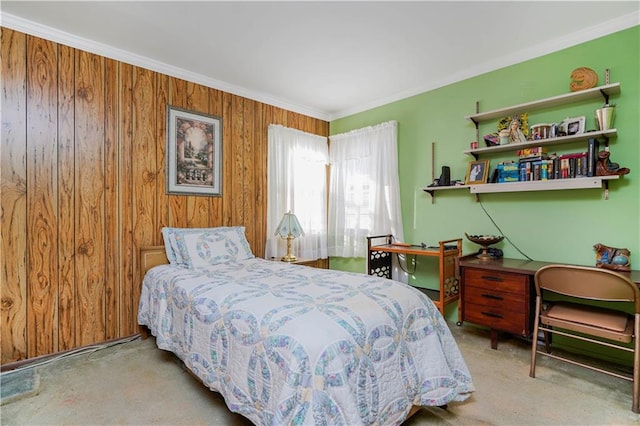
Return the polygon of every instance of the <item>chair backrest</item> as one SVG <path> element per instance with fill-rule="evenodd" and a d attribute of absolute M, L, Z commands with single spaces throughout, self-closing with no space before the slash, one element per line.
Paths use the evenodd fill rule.
<path fill-rule="evenodd" d="M 541 288 L 568 296 L 597 301 L 622 302 L 630 302 L 634 304 L 635 313 L 640 313 L 640 288 L 627 277 L 613 271 L 599 268 L 568 265 L 549 265 L 539 269 L 535 275 L 535 286 L 537 295 L 541 297 Z"/>

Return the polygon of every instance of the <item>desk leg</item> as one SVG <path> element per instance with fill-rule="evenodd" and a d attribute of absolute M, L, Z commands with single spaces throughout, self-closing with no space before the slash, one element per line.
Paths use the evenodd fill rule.
<path fill-rule="evenodd" d="M 491 329 L 490 332 L 491 344 L 491 348 L 495 350 L 497 350 L 498 342 L 498 331 L 495 329 Z"/>

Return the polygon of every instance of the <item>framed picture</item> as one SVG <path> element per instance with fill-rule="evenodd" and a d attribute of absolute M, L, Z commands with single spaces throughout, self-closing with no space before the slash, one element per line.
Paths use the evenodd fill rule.
<path fill-rule="evenodd" d="M 222 196 L 222 121 L 220 117 L 189 111 L 168 105 L 167 110 L 167 147 L 166 151 L 167 165 L 167 186 L 166 193 L 171 194 L 180 194 L 218 196 Z"/>
<path fill-rule="evenodd" d="M 572 135 L 584 133 L 585 129 L 585 116 L 580 116 L 582 117 L 567 118 L 558 125 L 560 134 L 568 135 Z"/>
<path fill-rule="evenodd" d="M 483 184 L 487 182 L 490 160 L 480 160 L 478 161 L 473 161 L 469 162 L 465 180 L 465 184 L 469 185 L 478 184 Z"/>

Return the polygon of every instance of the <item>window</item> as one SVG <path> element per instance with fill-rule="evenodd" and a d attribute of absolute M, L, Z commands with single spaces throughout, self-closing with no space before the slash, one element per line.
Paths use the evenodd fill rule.
<path fill-rule="evenodd" d="M 397 153 L 397 122 L 391 121 L 374 126 L 369 127 L 330 137 L 330 161 L 331 165 L 330 184 L 328 251 L 330 256 L 349 257 L 365 257 L 367 248 L 366 236 L 392 234 L 399 240 L 403 240 L 403 233 L 400 200 Z"/>
<path fill-rule="evenodd" d="M 268 181 L 266 258 L 281 257 L 286 253 L 286 241 L 274 235 L 275 230 L 284 214 L 289 211 L 295 214 L 301 225 L 305 235 L 294 240 L 293 251 L 297 257 L 310 259 L 327 258 L 327 179 L 328 147 L 327 138 L 278 125 L 270 125 L 268 131 Z"/>

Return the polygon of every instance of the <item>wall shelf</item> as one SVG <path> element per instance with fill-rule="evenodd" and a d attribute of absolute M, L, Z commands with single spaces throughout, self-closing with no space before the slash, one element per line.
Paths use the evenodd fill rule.
<path fill-rule="evenodd" d="M 619 179 L 619 175 L 611 175 L 609 176 L 602 176 L 562 179 L 556 179 L 540 181 L 512 182 L 482 184 L 433 187 L 426 187 L 422 190 L 435 197 L 434 192 L 438 191 L 462 189 L 469 189 L 470 194 L 496 193 L 519 192 L 562 190 L 600 188 L 605 187 L 605 199 L 608 199 L 608 184 L 609 180 Z"/>
<path fill-rule="evenodd" d="M 619 175 L 613 175 L 609 176 L 603 176 L 563 179 L 558 179 L 542 181 L 510 182 L 491 184 L 480 184 L 470 186 L 470 192 L 474 194 L 487 193 L 521 192 L 534 191 L 564 190 L 577 189 L 600 188 L 604 185 L 607 188 L 609 180 L 618 179 Z"/>
<path fill-rule="evenodd" d="M 470 188 L 470 185 L 454 185 L 450 186 L 428 187 L 423 188 L 423 191 L 429 193 L 433 198 L 435 190 L 436 191 L 452 190 Z"/>
<path fill-rule="evenodd" d="M 555 145 L 565 144 L 577 142 L 582 142 L 594 138 L 604 138 L 607 140 L 617 135 L 617 129 L 610 129 L 608 130 L 589 132 L 567 136 L 529 141 L 522 143 L 515 143 L 467 150 L 463 151 L 465 154 L 474 156 L 477 160 L 477 156 L 481 154 L 485 154 L 503 152 L 512 152 L 517 150 L 531 147 Z"/>
<path fill-rule="evenodd" d="M 596 99 L 602 96 L 607 104 L 609 96 L 620 92 L 620 83 L 614 83 L 575 92 L 568 93 L 552 97 L 503 108 L 482 113 L 478 113 L 464 117 L 475 123 L 503 117 L 524 112 L 528 112 L 587 100 Z"/>
<path fill-rule="evenodd" d="M 475 124 L 476 140 L 479 140 L 479 123 L 525 112 L 537 111 L 584 101 L 603 99 L 605 104 L 609 102 L 610 95 L 621 93 L 620 83 L 609 83 L 609 70 L 606 70 L 606 84 L 601 86 L 528 102 L 480 113 L 477 109 L 480 103 L 476 102 L 476 113 L 465 117 Z M 485 193 L 497 193 L 516 192 L 604 188 L 604 198 L 608 200 L 609 180 L 619 179 L 619 174 L 609 176 L 601 176 L 559 179 L 482 184 L 469 186 L 470 193 L 475 194 L 478 200 L 478 194 Z M 480 154 L 493 154 L 501 152 L 516 152 L 521 149 L 532 147 L 558 145 L 583 142 L 593 139 L 603 139 L 605 143 L 605 150 L 608 150 L 610 138 L 617 136 L 617 129 L 608 129 L 565 136 L 494 146 L 463 151 L 466 155 L 471 155 L 477 160 Z"/>
<path fill-rule="evenodd" d="M 577 178 L 511 182 L 468 185 L 461 185 L 423 188 L 424 191 L 430 194 L 433 200 L 437 191 L 468 188 L 470 193 L 475 195 L 479 199 L 478 194 L 487 193 L 497 193 L 518 192 L 604 188 L 604 198 L 608 200 L 609 180 L 620 179 L 619 175 L 584 177 Z M 607 104 L 611 95 L 620 93 L 620 83 L 612 83 L 584 90 L 578 91 L 498 109 L 482 113 L 478 113 L 464 117 L 474 122 L 476 129 L 476 140 L 478 140 L 478 123 L 511 115 L 560 106 L 587 100 L 594 100 L 602 97 Z M 480 154 L 492 154 L 502 152 L 515 152 L 521 149 L 532 147 L 558 145 L 583 142 L 593 138 L 604 139 L 606 150 L 610 138 L 617 136 L 617 129 L 608 129 L 546 139 L 534 140 L 518 143 L 465 150 L 463 154 L 472 155 L 476 160 Z M 607 84 L 609 74 L 607 69 Z M 476 112 L 479 104 L 476 103 Z"/>

